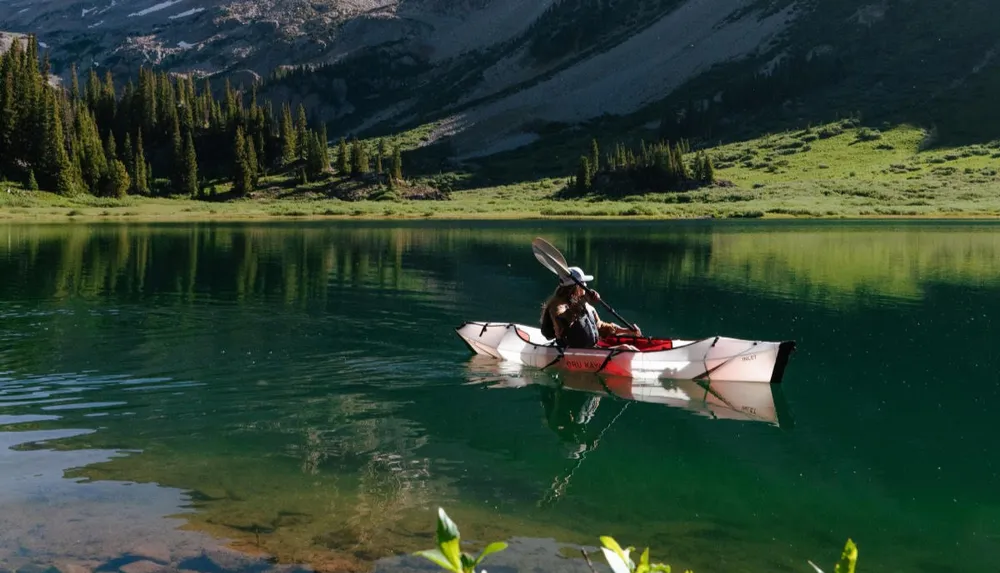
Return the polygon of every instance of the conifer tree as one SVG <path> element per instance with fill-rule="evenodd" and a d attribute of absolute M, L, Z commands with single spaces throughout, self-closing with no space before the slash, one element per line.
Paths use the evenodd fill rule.
<path fill-rule="evenodd" d="M 322 175 L 328 168 L 328 163 L 325 162 L 323 149 L 326 147 L 321 143 L 321 138 L 319 135 L 310 133 L 307 139 L 308 143 L 307 149 L 306 166 L 306 173 L 310 178 L 315 179 Z"/>
<path fill-rule="evenodd" d="M 33 169 L 29 169 L 28 178 L 25 185 L 28 190 L 37 190 L 39 189 L 35 174 Z"/>
<path fill-rule="evenodd" d="M 116 198 L 122 198 L 126 196 L 127 192 L 131 185 L 131 181 L 129 175 L 123 162 L 117 159 L 110 161 L 110 165 L 106 183 L 106 192 L 108 196 Z"/>
<path fill-rule="evenodd" d="M 703 181 L 704 175 L 703 168 L 704 166 L 702 158 L 702 154 L 700 151 L 695 157 L 692 167 L 691 171 L 692 177 L 695 181 Z"/>
<path fill-rule="evenodd" d="M 186 182 L 186 159 L 184 145 L 184 140 L 180 128 L 179 116 L 175 113 L 172 117 L 172 122 L 173 126 L 171 139 L 172 143 L 171 148 L 171 175 L 170 179 L 173 193 L 182 194 L 186 194 L 187 189 Z"/>
<path fill-rule="evenodd" d="M 135 171 L 133 175 L 133 183 L 132 188 L 134 193 L 142 195 L 147 195 L 150 191 L 150 176 L 143 146 L 142 128 L 138 130 L 137 136 L 135 153 L 133 161 Z"/>
<path fill-rule="evenodd" d="M 266 173 L 267 158 L 266 153 L 266 149 L 263 128 L 255 133 L 255 149 L 256 165 L 255 174 L 258 175 Z"/>
<path fill-rule="evenodd" d="M 71 80 L 71 90 L 70 97 L 74 103 L 79 99 L 80 95 L 80 91 L 78 74 L 76 64 L 75 62 L 71 64 L 70 70 Z"/>
<path fill-rule="evenodd" d="M 79 161 L 82 184 L 94 194 L 99 194 L 101 187 L 101 182 L 107 172 L 107 160 L 104 143 L 101 141 L 97 126 L 90 110 L 86 108 L 80 108 L 75 117 L 75 127 L 76 143 L 74 147 L 78 151 L 76 155 Z"/>
<path fill-rule="evenodd" d="M 47 185 L 48 188 L 55 188 L 56 192 L 65 196 L 75 195 L 79 189 L 77 171 L 68 157 L 64 143 L 64 135 L 60 107 L 55 100 L 52 90 L 46 90 L 46 100 L 49 104 L 49 112 L 45 126 L 46 139 L 47 143 L 45 160 L 46 170 L 55 185 Z"/>
<path fill-rule="evenodd" d="M 383 168 L 383 157 L 385 152 L 384 139 L 380 138 L 378 141 L 377 151 L 376 166 L 376 173 L 380 176 L 384 173 Z"/>
<path fill-rule="evenodd" d="M 391 179 L 399 182 L 403 181 L 401 151 L 398 143 L 394 148 L 393 154 L 392 175 Z"/>
<path fill-rule="evenodd" d="M 131 142 L 131 137 L 130 132 L 126 131 L 122 150 L 118 157 L 121 158 L 129 173 L 130 177 L 135 177 L 134 151 Z"/>
<path fill-rule="evenodd" d="M 355 137 L 352 142 L 351 161 L 351 175 L 355 177 L 361 177 L 369 172 L 370 166 L 367 146 Z"/>
<path fill-rule="evenodd" d="M 181 187 L 180 192 L 193 198 L 198 195 L 199 184 L 196 152 L 192 135 L 189 130 L 185 136 L 183 147 L 183 159 L 181 177 Z"/>
<path fill-rule="evenodd" d="M 10 65 L 4 65 L 2 84 L 0 88 L 0 173 L 9 168 L 14 162 L 15 151 L 13 145 L 18 119 L 16 114 L 13 72 Z"/>
<path fill-rule="evenodd" d="M 283 104 L 281 120 L 281 138 L 282 142 L 281 155 L 282 165 L 288 165 L 294 162 L 298 155 L 297 150 L 296 134 L 292 120 L 289 103 Z"/>
<path fill-rule="evenodd" d="M 251 137 L 246 137 L 245 142 L 246 168 L 249 174 L 250 186 L 250 190 L 256 189 L 259 183 L 260 169 L 260 162 Z"/>
<path fill-rule="evenodd" d="M 117 158 L 117 148 L 116 143 L 113 132 L 109 132 L 105 141 L 105 148 L 104 146 L 106 160 L 110 162 Z"/>
<path fill-rule="evenodd" d="M 707 183 L 713 183 L 715 179 L 714 166 L 709 155 L 705 152 L 703 160 L 702 176 L 703 174 L 702 182 Z"/>
<path fill-rule="evenodd" d="M 242 197 L 247 195 L 252 189 L 252 175 L 250 172 L 248 159 L 246 151 L 246 140 L 242 127 L 237 126 L 234 142 L 234 160 L 232 172 L 233 182 L 232 189 L 235 195 Z"/>
<path fill-rule="evenodd" d="M 323 166 L 323 172 L 328 172 L 330 169 L 329 144 L 326 122 L 325 121 L 321 123 L 321 128 L 319 136 L 319 141 L 321 145 L 321 158 Z"/>
<path fill-rule="evenodd" d="M 298 142 L 297 157 L 301 159 L 305 159 L 308 134 L 307 131 L 307 119 L 304 106 L 300 103 L 297 108 L 296 127 L 296 141 Z"/>
<path fill-rule="evenodd" d="M 347 175 L 350 169 L 348 149 L 345 138 L 341 136 L 338 148 L 337 165 L 336 169 L 339 175 Z"/>
<path fill-rule="evenodd" d="M 599 149 L 597 140 L 594 138 L 591 143 L 590 170 L 591 176 L 596 175 L 600 169 L 599 162 Z"/>
<path fill-rule="evenodd" d="M 586 193 L 591 187 L 591 170 L 589 158 L 586 156 L 581 156 L 576 178 L 576 188 L 579 193 Z"/>

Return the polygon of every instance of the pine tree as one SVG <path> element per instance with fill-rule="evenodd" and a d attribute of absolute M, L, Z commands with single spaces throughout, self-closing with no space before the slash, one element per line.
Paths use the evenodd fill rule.
<path fill-rule="evenodd" d="M 105 145 L 101 140 L 93 115 L 90 110 L 84 107 L 76 112 L 74 128 L 76 139 L 74 147 L 77 151 L 76 156 L 80 166 L 80 174 L 82 178 L 82 184 L 95 195 L 100 193 L 102 186 L 102 181 L 106 176 L 108 167 Z"/>
<path fill-rule="evenodd" d="M 600 169 L 599 162 L 599 152 L 598 143 L 595 137 L 591 143 L 590 170 L 591 176 L 595 175 Z"/>
<path fill-rule="evenodd" d="M 247 146 L 245 136 L 242 127 L 238 126 L 236 130 L 233 155 L 234 159 L 232 172 L 233 182 L 232 189 L 235 195 L 242 197 L 247 195 L 252 189 L 252 175 L 250 172 L 246 150 Z"/>
<path fill-rule="evenodd" d="M 338 148 L 337 163 L 336 171 L 340 175 L 347 175 L 350 169 L 348 149 L 345 138 L 341 137 Z"/>
<path fill-rule="evenodd" d="M 369 172 L 370 166 L 367 146 L 355 137 L 352 142 L 351 161 L 351 175 L 355 177 L 361 177 Z"/>
<path fill-rule="evenodd" d="M 134 151 L 131 142 L 131 134 L 126 130 L 125 137 L 122 151 L 119 155 L 128 170 L 130 177 L 135 177 Z"/>
<path fill-rule="evenodd" d="M 257 166 L 255 172 L 258 175 L 266 173 L 267 158 L 266 153 L 266 149 L 264 135 L 264 129 L 256 131 L 255 138 L 255 154 Z"/>
<path fill-rule="evenodd" d="M 105 148 L 104 146 L 106 161 L 111 162 L 117 158 L 117 148 L 116 143 L 113 132 L 109 132 L 105 141 Z"/>
<path fill-rule="evenodd" d="M 692 167 L 691 172 L 692 176 L 694 180 L 700 182 L 704 180 L 704 172 L 703 170 L 704 166 L 702 158 L 703 153 L 699 152 L 695 157 Z"/>
<path fill-rule="evenodd" d="M 281 155 L 282 165 L 289 165 L 294 162 L 298 155 L 297 150 L 296 133 L 293 124 L 289 105 L 286 102 L 283 106 L 281 120 L 281 138 L 282 142 Z"/>
<path fill-rule="evenodd" d="M 140 129 L 137 134 L 136 147 L 133 162 L 135 171 L 133 175 L 133 192 L 137 194 L 144 195 L 149 194 L 151 186 L 150 183 L 150 176 L 143 146 L 143 141 L 142 130 Z"/>
<path fill-rule="evenodd" d="M 29 169 L 28 178 L 25 185 L 26 189 L 34 191 L 39 189 L 35 174 L 33 169 Z"/>
<path fill-rule="evenodd" d="M 383 158 L 385 151 L 384 139 L 380 138 L 378 141 L 377 151 L 376 166 L 376 172 L 380 177 L 383 173 Z"/>
<path fill-rule="evenodd" d="M 322 175 L 326 170 L 328 164 L 324 163 L 323 150 L 323 146 L 319 135 L 310 134 L 307 140 L 306 172 L 310 178 L 316 179 Z"/>
<path fill-rule="evenodd" d="M 307 139 L 309 136 L 307 132 L 307 119 L 304 106 L 300 103 L 297 108 L 296 129 L 296 141 L 298 142 L 297 157 L 304 160 L 306 155 Z"/>
<path fill-rule="evenodd" d="M 70 72 L 71 78 L 71 90 L 70 97 L 74 103 L 79 99 L 80 95 L 80 90 L 78 74 L 77 69 L 75 62 L 71 64 Z"/>
<path fill-rule="evenodd" d="M 55 184 L 45 186 L 49 188 L 55 188 L 56 192 L 65 196 L 75 195 L 79 189 L 78 169 L 74 169 L 74 165 L 67 154 L 60 110 L 52 90 L 46 90 L 46 99 L 49 103 L 49 112 L 45 123 L 46 141 L 48 142 L 44 164 L 51 179 Z"/>
<path fill-rule="evenodd" d="M 321 145 L 321 158 L 323 166 L 323 172 L 328 172 L 330 168 L 329 145 L 326 122 L 322 122 L 319 137 L 319 141 Z"/>
<path fill-rule="evenodd" d="M 187 194 L 186 177 L 186 158 L 184 146 L 184 139 L 181 132 L 179 118 L 176 113 L 172 117 L 173 127 L 171 141 L 171 184 L 173 193 L 182 194 Z"/>
<path fill-rule="evenodd" d="M 3 66 L 8 69 L 3 70 L 2 85 L 0 89 L 0 171 L 7 169 L 14 164 L 15 156 L 13 145 L 18 122 L 17 110 L 15 106 L 14 85 L 14 78 L 13 73 L 9 66 Z"/>
<path fill-rule="evenodd" d="M 183 162 L 181 168 L 181 186 L 180 193 L 187 195 L 193 198 L 197 196 L 199 187 L 198 182 L 198 173 L 196 152 L 192 135 L 189 130 L 185 136 L 183 147 Z"/>
<path fill-rule="evenodd" d="M 399 182 L 403 181 L 401 151 L 398 144 L 394 147 L 393 156 L 392 175 L 391 179 Z"/>
<path fill-rule="evenodd" d="M 131 185 L 131 181 L 125 165 L 122 161 L 115 159 L 110 164 L 106 188 L 107 195 L 111 197 L 119 198 L 124 198 Z"/>
<path fill-rule="evenodd" d="M 704 155 L 702 173 L 703 176 L 702 181 L 710 184 L 715 182 L 714 166 L 709 155 L 706 152 Z"/>
<path fill-rule="evenodd" d="M 246 137 L 244 147 L 245 145 L 246 167 L 249 174 L 250 186 L 250 190 L 256 189 L 259 183 L 260 167 L 260 162 L 251 137 Z"/>
<path fill-rule="evenodd" d="M 591 189 L 591 170 L 589 158 L 586 156 L 581 156 L 576 178 L 576 188 L 578 192 L 585 193 Z"/>

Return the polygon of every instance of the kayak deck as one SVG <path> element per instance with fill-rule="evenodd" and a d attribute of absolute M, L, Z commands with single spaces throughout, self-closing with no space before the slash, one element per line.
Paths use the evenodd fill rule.
<path fill-rule="evenodd" d="M 469 321 L 457 327 L 456 332 L 474 353 L 520 364 L 546 369 L 552 368 L 578 372 L 590 372 L 635 378 L 780 383 L 789 357 L 795 347 L 794 341 L 773 342 L 744 340 L 719 336 L 694 340 L 625 336 L 606 337 L 595 348 L 561 348 L 541 334 L 538 328 L 512 323 Z M 613 347 L 623 344 L 633 345 L 638 351 Z"/>

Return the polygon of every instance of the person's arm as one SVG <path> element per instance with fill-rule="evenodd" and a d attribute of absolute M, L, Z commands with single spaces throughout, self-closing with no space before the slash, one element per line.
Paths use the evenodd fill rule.
<path fill-rule="evenodd" d="M 561 338 L 564 330 L 576 322 L 582 316 L 586 309 L 581 301 L 575 304 L 565 303 L 554 305 L 550 308 L 550 311 L 556 336 L 556 338 Z"/>
<path fill-rule="evenodd" d="M 597 323 L 599 334 L 602 338 L 607 336 L 618 335 L 624 335 L 633 334 L 637 336 L 641 336 L 641 331 L 637 326 L 635 330 L 621 326 L 615 323 L 602 321 L 595 308 L 595 315 L 597 315 Z M 600 303 L 600 294 L 591 289 L 587 294 L 587 300 L 593 304 Z"/>

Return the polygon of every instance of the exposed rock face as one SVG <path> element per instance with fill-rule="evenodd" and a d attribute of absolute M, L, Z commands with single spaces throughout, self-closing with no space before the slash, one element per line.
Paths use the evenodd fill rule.
<path fill-rule="evenodd" d="M 51 48 L 54 61 L 76 61 L 78 65 L 111 65 L 114 71 L 125 71 L 141 64 L 162 66 L 179 71 L 215 72 L 236 66 L 263 73 L 280 64 L 322 62 L 362 47 L 401 40 L 427 46 L 436 57 L 450 56 L 518 34 L 554 0 L 271 0 L 6 0 L 0 10 L 0 30 L 37 33 L 41 41 Z"/>
<path fill-rule="evenodd" d="M 631 10 L 646 17 L 625 19 L 614 42 L 599 45 L 600 37 L 569 45 L 554 39 L 556 56 L 542 59 L 529 55 L 533 37 L 557 34 L 561 26 L 593 15 L 594 7 L 569 11 L 532 28 L 558 0 L 6 0 L 0 13 L 0 29 L 35 33 L 48 48 L 55 68 L 64 72 L 68 63 L 110 69 L 114 74 L 134 73 L 141 64 L 183 73 L 224 73 L 238 86 L 282 66 L 328 64 L 380 49 L 371 62 L 323 80 L 326 84 L 303 89 L 301 85 L 270 86 L 267 97 L 305 104 L 315 116 L 331 120 L 352 116 L 355 128 L 383 121 L 396 121 L 432 110 L 440 118 L 459 110 L 457 152 L 472 152 L 479 148 L 506 147 L 505 141 L 531 141 L 518 132 L 523 123 L 539 120 L 582 121 L 608 113 L 625 113 L 663 96 L 687 79 L 716 63 L 752 52 L 779 33 L 794 16 L 790 9 L 763 17 L 751 9 L 754 0 L 687 0 L 670 4 L 656 0 L 611 1 L 602 9 Z"/>

